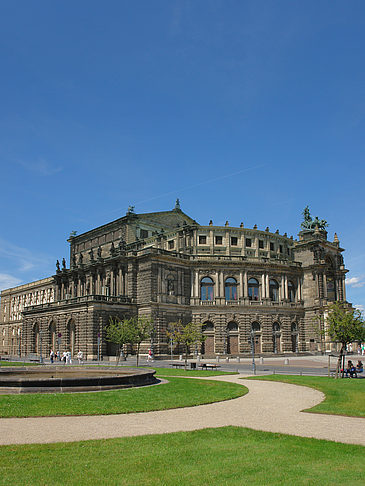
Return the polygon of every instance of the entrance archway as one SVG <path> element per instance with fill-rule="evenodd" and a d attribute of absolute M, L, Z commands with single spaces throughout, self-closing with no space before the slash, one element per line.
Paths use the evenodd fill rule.
<path fill-rule="evenodd" d="M 280 352 L 281 350 L 281 338 L 280 325 L 278 322 L 274 322 L 276 323 L 273 323 L 272 336 L 273 334 L 273 352 L 276 354 Z"/>
<path fill-rule="evenodd" d="M 214 354 L 214 325 L 212 322 L 208 321 L 203 324 L 202 329 L 202 334 L 204 335 L 205 339 L 206 340 L 202 343 L 201 350 L 201 354 Z"/>
<path fill-rule="evenodd" d="M 67 345 L 70 352 L 71 352 L 71 356 L 74 356 L 75 346 L 75 341 L 76 329 L 74 321 L 72 319 L 68 322 L 67 327 Z"/>
<path fill-rule="evenodd" d="M 253 322 L 251 326 L 251 346 L 253 346 L 254 354 L 258 354 L 261 353 L 261 333 L 260 335 L 261 328 L 260 324 L 257 322 Z"/>
<path fill-rule="evenodd" d="M 239 352 L 239 338 L 238 327 L 237 323 L 236 323 L 232 321 L 228 323 L 226 331 L 227 331 L 226 339 L 227 339 L 226 349 L 226 353 L 229 354 L 238 354 Z"/>

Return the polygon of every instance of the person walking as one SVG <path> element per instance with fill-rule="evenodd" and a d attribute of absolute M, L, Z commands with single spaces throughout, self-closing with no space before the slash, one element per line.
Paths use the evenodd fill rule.
<path fill-rule="evenodd" d="M 55 355 L 53 349 L 51 349 L 50 354 L 50 361 L 52 365 L 54 363 L 54 359 Z"/>
<path fill-rule="evenodd" d="M 72 352 L 68 351 L 66 353 L 66 364 L 72 364 L 71 353 Z"/>
<path fill-rule="evenodd" d="M 83 364 L 83 354 L 81 350 L 79 350 L 77 354 L 77 357 L 79 365 Z"/>

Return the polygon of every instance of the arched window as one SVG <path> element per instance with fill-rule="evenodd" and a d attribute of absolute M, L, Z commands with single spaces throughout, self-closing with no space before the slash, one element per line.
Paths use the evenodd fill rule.
<path fill-rule="evenodd" d="M 230 322 L 229 322 L 226 329 L 225 344 L 225 353 L 228 354 L 238 354 L 239 352 L 239 343 L 238 326 L 236 322 L 232 321 Z"/>
<path fill-rule="evenodd" d="M 296 323 L 292 323 L 291 326 L 291 332 L 297 332 L 297 325 Z"/>
<path fill-rule="evenodd" d="M 258 281 L 254 278 L 250 278 L 248 281 L 248 295 L 250 300 L 259 300 L 259 285 Z"/>
<path fill-rule="evenodd" d="M 269 282 L 269 292 L 270 300 L 273 301 L 277 302 L 279 299 L 279 285 L 277 281 L 273 279 L 270 279 Z"/>
<path fill-rule="evenodd" d="M 336 286 L 334 277 L 331 275 L 327 274 L 326 278 L 327 284 L 327 300 L 331 301 L 335 301 L 336 299 Z"/>
<path fill-rule="evenodd" d="M 209 277 L 206 277 L 201 280 L 201 300 L 204 301 L 212 301 L 214 297 L 214 293 L 213 288 L 214 284 L 213 280 Z"/>
<path fill-rule="evenodd" d="M 39 344 L 40 338 L 39 331 L 39 324 L 36 322 L 33 327 L 33 343 L 34 351 L 37 355 L 39 352 Z"/>
<path fill-rule="evenodd" d="M 336 299 L 336 284 L 334 276 L 334 271 L 335 265 L 331 257 L 327 255 L 326 260 L 326 266 L 327 264 L 326 273 L 326 282 L 327 300 L 330 301 L 335 301 Z"/>
<path fill-rule="evenodd" d="M 261 352 L 261 336 L 259 333 L 261 329 L 260 324 L 257 322 L 253 322 L 251 325 L 251 337 L 250 337 L 252 353 L 257 354 Z"/>
<path fill-rule="evenodd" d="M 55 352 L 56 344 L 56 326 L 54 322 L 52 321 L 49 326 L 49 342 L 50 348 L 54 350 Z"/>
<path fill-rule="evenodd" d="M 295 300 L 295 287 L 293 283 L 294 282 L 288 281 L 288 298 L 290 302 L 294 302 Z"/>
<path fill-rule="evenodd" d="M 230 277 L 226 279 L 225 284 L 225 297 L 226 301 L 230 301 L 237 300 L 237 282 L 235 278 Z"/>
<path fill-rule="evenodd" d="M 202 328 L 202 332 L 205 338 L 206 339 L 202 342 L 201 349 L 201 353 L 204 355 L 210 355 L 214 354 L 214 325 L 212 322 L 208 321 L 203 324 Z"/>
<path fill-rule="evenodd" d="M 251 326 L 251 330 L 254 332 L 259 332 L 261 328 L 259 323 L 257 322 L 253 322 Z"/>
<path fill-rule="evenodd" d="M 75 324 L 73 320 L 72 319 L 68 322 L 67 327 L 67 342 L 70 353 L 71 351 L 71 356 L 75 355 L 74 354 L 75 348 Z"/>

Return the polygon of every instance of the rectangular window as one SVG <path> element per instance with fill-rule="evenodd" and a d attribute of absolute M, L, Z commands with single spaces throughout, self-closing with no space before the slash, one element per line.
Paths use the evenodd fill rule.
<path fill-rule="evenodd" d="M 259 240 L 259 248 L 262 249 L 264 248 L 264 241 L 263 240 Z"/>
<path fill-rule="evenodd" d="M 223 243 L 223 237 L 221 236 L 216 236 L 215 239 L 215 244 L 218 245 L 222 245 Z"/>
<path fill-rule="evenodd" d="M 168 247 L 169 249 L 173 249 L 175 245 L 175 244 L 174 240 L 170 240 L 169 242 L 168 240 Z"/>
<path fill-rule="evenodd" d="M 231 237 L 231 246 L 237 246 L 238 244 L 238 238 L 236 237 Z"/>
<path fill-rule="evenodd" d="M 141 239 L 145 239 L 148 238 L 148 230 L 142 229 L 140 231 L 140 237 Z"/>
<path fill-rule="evenodd" d="M 207 243 L 207 237 L 202 235 L 200 235 L 199 238 L 199 244 L 204 245 Z"/>
<path fill-rule="evenodd" d="M 283 253 L 283 246 L 281 245 L 280 244 L 279 249 L 280 253 Z"/>
<path fill-rule="evenodd" d="M 252 243 L 252 242 L 251 238 L 246 238 L 246 247 L 251 247 Z"/>
<path fill-rule="evenodd" d="M 274 251 L 274 243 L 272 242 L 270 242 L 270 251 Z"/>
<path fill-rule="evenodd" d="M 290 255 L 290 250 L 291 249 L 287 248 L 287 254 Z"/>

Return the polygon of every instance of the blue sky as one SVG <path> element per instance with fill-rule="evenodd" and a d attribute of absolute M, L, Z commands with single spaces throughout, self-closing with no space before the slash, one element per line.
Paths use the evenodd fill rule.
<path fill-rule="evenodd" d="M 80 233 L 124 215 L 129 205 L 135 205 L 137 213 L 171 209 L 179 196 L 183 210 L 202 224 L 223 224 L 267 227 L 297 236 L 304 206 L 309 205 L 313 215 L 329 220 L 329 240 L 337 231 L 349 271 L 348 300 L 365 308 L 365 218 L 363 189 L 365 142 L 365 3 L 361 1 L 256 1 L 230 0 L 166 1 L 43 1 L 3 0 L 0 4 L 0 54 L 2 73 L 0 80 L 0 164 L 1 168 L 0 289 L 54 274 L 56 258 L 68 257 L 67 237 L 73 229 Z"/>

